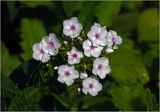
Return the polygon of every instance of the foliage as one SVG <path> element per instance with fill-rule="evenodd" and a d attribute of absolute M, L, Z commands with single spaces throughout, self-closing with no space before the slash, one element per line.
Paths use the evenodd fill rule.
<path fill-rule="evenodd" d="M 89 110 L 98 111 L 122 111 L 158 111 L 159 106 L 157 102 L 158 100 L 158 91 L 159 87 L 155 86 L 160 82 L 158 82 L 159 66 L 158 68 L 159 46 L 158 37 L 159 29 L 158 2 L 154 1 L 147 2 L 141 1 L 61 1 L 51 1 L 48 0 L 44 1 L 3 1 L 2 14 L 2 27 L 1 56 L 2 60 L 1 69 L 1 81 L 2 85 L 1 87 L 2 91 L 1 95 L 2 101 L 2 111 L 10 110 L 8 111 L 48 111 L 46 110 L 55 111 L 65 111 L 69 110 L 76 111 L 91 111 Z M 40 63 L 32 59 L 32 44 L 41 40 L 47 33 L 55 32 L 60 41 L 65 40 L 61 33 L 63 20 L 76 16 L 84 26 L 84 31 L 88 32 L 92 23 L 96 22 L 106 26 L 108 30 L 112 29 L 116 30 L 123 40 L 123 43 L 118 50 L 111 54 L 104 55 L 109 58 L 112 71 L 103 82 L 103 89 L 98 96 L 93 97 L 89 95 L 83 95 L 83 93 L 77 91 L 77 87 L 82 86 L 76 84 L 66 89 L 65 85 L 58 82 L 57 79 L 57 70 L 54 70 L 54 67 L 63 63 L 67 60 L 61 56 L 65 54 L 68 50 L 62 50 L 63 54 L 52 57 L 52 60 L 45 64 Z M 9 38 L 18 39 L 14 37 L 19 37 L 20 39 L 15 41 L 20 44 L 19 48 L 10 45 L 16 44 L 6 40 Z M 16 53 L 11 53 L 10 48 L 23 50 Z M 4 14 L 3 10 L 7 10 L 8 12 Z M 81 67 L 76 66 L 77 69 L 81 69 Z M 89 60 L 85 59 L 84 63 Z M 8 34 L 14 34 L 13 35 L 8 36 Z M 3 30 L 3 28 L 8 30 Z"/>

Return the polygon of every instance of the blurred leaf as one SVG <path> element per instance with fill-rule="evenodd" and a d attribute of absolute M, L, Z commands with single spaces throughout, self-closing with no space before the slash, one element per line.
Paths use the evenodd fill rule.
<path fill-rule="evenodd" d="M 41 93 L 40 93 L 39 89 L 31 87 L 27 87 L 29 88 L 24 89 L 21 91 L 17 93 L 17 94 L 11 102 L 8 110 L 11 111 L 35 111 L 33 110 L 38 109 L 38 103 L 41 97 Z"/>
<path fill-rule="evenodd" d="M 1 41 L 1 47 L 2 53 L 1 54 L 2 58 L 1 62 L 2 60 L 1 64 L 2 62 L 1 68 L 2 66 L 1 70 L 1 74 L 2 73 L 6 76 L 8 77 L 13 70 L 17 67 L 18 67 L 18 66 L 20 63 L 19 59 L 17 59 L 19 58 L 13 55 L 10 55 L 7 49 L 3 43 Z"/>
<path fill-rule="evenodd" d="M 108 27 L 112 25 L 114 19 L 119 19 L 116 17 L 121 8 L 121 1 L 108 1 L 106 2 L 99 2 L 101 3 L 97 5 L 96 9 L 95 14 L 100 24 L 104 26 L 104 25 Z"/>
<path fill-rule="evenodd" d="M 65 13 L 66 13 L 67 17 L 69 17 L 70 18 L 74 12 L 75 11 L 74 8 L 75 10 L 76 1 L 62 1 L 62 5 Z"/>
<path fill-rule="evenodd" d="M 87 97 L 83 98 L 83 104 L 82 108 L 85 109 L 90 108 L 88 107 L 94 106 L 100 104 L 102 104 L 111 99 L 107 98 L 109 97 L 103 96 L 94 96 L 96 97 L 89 96 L 91 97 Z"/>
<path fill-rule="evenodd" d="M 146 89 L 146 103 L 147 111 L 158 111 L 158 104 L 157 103 L 154 95 L 152 95 L 149 89 Z"/>
<path fill-rule="evenodd" d="M 53 5 L 53 3 L 49 0 L 45 0 L 43 1 L 20 1 L 21 3 L 31 8 L 35 8 L 39 6 L 45 6 L 52 7 Z"/>
<path fill-rule="evenodd" d="M 121 14 L 116 17 L 119 19 L 115 19 L 113 23 L 112 27 L 116 29 L 116 31 L 123 32 L 126 34 L 127 33 L 129 33 L 135 29 L 136 29 L 137 25 L 138 17 L 139 14 L 135 12 L 136 13 L 127 13 Z"/>
<path fill-rule="evenodd" d="M 145 106 L 145 91 L 142 85 L 134 85 L 130 86 L 122 85 L 124 86 L 115 87 L 111 90 L 111 94 L 113 99 L 113 103 L 114 103 L 116 107 L 124 111 L 143 110 Z"/>
<path fill-rule="evenodd" d="M 120 83 L 126 82 L 133 83 L 139 83 L 146 84 L 149 80 L 149 78 L 148 73 L 142 61 L 138 51 L 135 50 L 130 48 L 129 50 L 129 47 L 128 42 L 127 44 L 125 40 L 123 40 L 123 44 L 119 46 L 121 47 L 114 52 L 114 53 L 108 55 L 112 69 L 110 76 L 116 81 Z"/>
<path fill-rule="evenodd" d="M 1 85 L 2 89 L 1 87 L 2 92 L 1 95 L 5 97 L 9 97 L 10 101 L 18 91 L 18 88 L 10 79 L 3 75 L 1 75 L 1 81 L 2 87 Z"/>
<path fill-rule="evenodd" d="M 126 9 L 132 11 L 139 11 L 139 10 L 142 6 L 143 5 L 143 1 L 127 1 L 123 2 L 123 4 L 124 9 Z"/>
<path fill-rule="evenodd" d="M 150 41 L 148 42 L 153 41 L 158 41 L 159 23 L 158 14 L 158 10 L 155 8 L 152 8 L 148 9 L 143 12 L 142 13 L 139 18 L 138 25 L 139 40 L 142 41 Z"/>
<path fill-rule="evenodd" d="M 51 94 L 55 97 L 53 98 L 56 98 L 64 107 L 69 108 L 71 104 L 71 102 L 72 101 L 68 100 L 68 95 L 67 97 L 64 93 L 59 95 L 58 95 L 54 93 Z"/>
<path fill-rule="evenodd" d="M 149 46 L 149 50 L 148 48 L 147 52 L 142 54 L 143 56 L 143 61 L 146 66 L 147 64 L 147 67 L 151 67 L 152 66 L 152 62 L 155 61 L 153 60 L 157 58 L 158 60 L 159 52 L 159 43 L 158 42 L 156 43 L 152 43 L 148 44 Z"/>
<path fill-rule="evenodd" d="M 7 6 L 10 17 L 12 21 L 13 21 L 18 11 L 18 7 L 17 9 L 15 5 L 16 1 L 7 1 Z"/>
<path fill-rule="evenodd" d="M 42 40 L 41 39 L 46 35 L 46 30 L 45 32 L 44 26 L 42 22 L 36 19 L 30 19 L 24 18 L 23 20 L 22 18 L 21 27 L 21 36 L 22 40 L 21 43 L 20 43 L 24 52 L 22 55 L 23 56 L 24 60 L 28 60 L 29 59 L 32 57 L 32 48 L 33 44 L 38 42 Z"/>
<path fill-rule="evenodd" d="M 97 4 L 98 3 L 94 1 L 90 2 L 88 1 L 84 3 L 83 7 L 80 11 L 78 15 L 78 17 L 80 21 L 84 26 L 83 25 L 84 29 L 88 30 L 91 26 L 93 24 L 92 20 L 93 22 L 93 17 L 95 13 L 95 8 L 94 8 Z"/>

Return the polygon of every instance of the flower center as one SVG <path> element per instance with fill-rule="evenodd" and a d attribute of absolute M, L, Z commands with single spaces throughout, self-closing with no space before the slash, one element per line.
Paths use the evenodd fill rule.
<path fill-rule="evenodd" d="M 40 49 L 40 53 L 43 54 L 44 54 L 44 53 L 43 49 Z"/>
<path fill-rule="evenodd" d="M 99 39 L 100 37 L 99 33 L 96 33 L 95 36 L 96 39 Z"/>
<path fill-rule="evenodd" d="M 70 72 L 69 71 L 65 71 L 64 75 L 67 77 L 70 76 Z"/>
<path fill-rule="evenodd" d="M 90 47 L 92 50 L 96 48 L 96 46 L 91 45 Z"/>
<path fill-rule="evenodd" d="M 72 55 L 73 58 L 77 58 L 79 56 L 75 53 L 73 54 Z"/>
<path fill-rule="evenodd" d="M 112 39 L 112 43 L 115 44 L 115 40 L 116 41 L 114 36 Z"/>
<path fill-rule="evenodd" d="M 54 44 L 51 40 L 49 43 L 48 41 L 49 47 L 54 47 Z"/>
<path fill-rule="evenodd" d="M 71 25 L 70 29 L 73 31 L 75 31 L 76 28 L 75 25 Z"/>
<path fill-rule="evenodd" d="M 89 85 L 89 89 L 92 89 L 93 88 L 93 84 L 90 83 Z"/>
<path fill-rule="evenodd" d="M 98 68 L 100 71 L 103 67 L 103 65 L 101 63 L 99 66 L 98 64 Z"/>

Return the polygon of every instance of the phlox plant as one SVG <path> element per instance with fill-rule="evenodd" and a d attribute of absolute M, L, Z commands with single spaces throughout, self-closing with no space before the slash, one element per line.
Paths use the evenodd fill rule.
<path fill-rule="evenodd" d="M 66 62 L 62 65 L 55 65 L 54 70 L 58 72 L 57 79 L 58 81 L 67 85 L 68 86 L 72 86 L 74 82 L 75 83 L 79 83 L 80 86 L 77 87 L 77 92 L 81 91 L 81 89 L 84 94 L 89 94 L 93 96 L 96 96 L 102 89 L 103 91 L 103 87 L 99 80 L 105 80 L 107 73 L 108 75 L 111 71 L 111 67 L 109 64 L 109 60 L 106 56 L 105 54 L 109 54 L 114 52 L 118 47 L 119 44 L 122 44 L 122 39 L 115 31 L 111 30 L 107 31 L 106 26 L 104 26 L 104 27 L 97 23 L 94 23 L 91 27 L 89 32 L 85 34 L 83 30 L 82 32 L 83 27 L 82 25 L 76 17 L 72 17 L 71 19 L 65 20 L 64 19 L 63 26 L 63 37 L 60 38 L 64 39 L 64 40 L 61 44 L 54 33 L 50 33 L 49 36 L 45 36 L 40 43 L 35 43 L 32 48 L 33 52 L 33 53 L 32 57 L 36 60 L 43 62 L 41 63 L 46 63 L 58 54 L 61 54 L 62 57 L 68 57 L 67 62 Z M 64 50 L 67 50 L 64 55 Z M 70 40 L 68 41 L 65 40 Z"/>

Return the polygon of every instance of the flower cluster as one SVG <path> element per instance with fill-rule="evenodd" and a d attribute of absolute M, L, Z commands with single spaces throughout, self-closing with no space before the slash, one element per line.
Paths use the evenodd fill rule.
<path fill-rule="evenodd" d="M 68 86 L 72 85 L 74 82 L 80 79 L 82 80 L 82 91 L 84 94 L 88 94 L 88 93 L 93 96 L 97 96 L 98 92 L 102 90 L 102 85 L 99 81 L 98 79 L 105 79 L 107 74 L 111 73 L 111 68 L 109 64 L 109 61 L 105 54 L 111 53 L 116 49 L 118 48 L 118 45 L 122 43 L 122 38 L 114 31 L 113 30 L 107 31 L 106 26 L 102 27 L 100 24 L 96 23 L 91 27 L 90 31 L 86 34 L 82 33 L 83 26 L 82 25 L 75 16 L 73 18 L 64 21 L 63 24 L 63 33 L 65 36 L 65 38 L 70 39 L 74 42 L 74 39 L 77 39 L 76 44 L 71 44 L 66 41 L 64 41 L 64 48 L 65 46 L 69 46 L 70 50 L 65 53 L 68 57 L 68 63 L 63 65 L 59 65 L 58 67 L 55 67 L 55 69 L 58 69 L 58 76 L 57 80 L 62 83 L 64 83 Z M 55 34 L 51 33 L 49 36 L 44 37 L 40 43 L 37 43 L 33 45 L 33 58 L 40 61 L 44 63 L 48 62 L 50 60 L 50 56 L 54 56 L 58 54 L 59 49 L 61 49 L 61 45 L 59 41 L 56 38 Z M 76 70 L 79 66 L 77 65 L 82 66 L 83 70 L 80 69 Z M 89 56 L 92 61 L 86 60 L 85 61 L 82 59 L 88 59 Z M 87 72 L 88 67 L 91 72 L 89 75 Z M 78 91 L 80 91 L 80 88 L 78 88 Z M 89 67 L 86 65 L 90 65 Z"/>

